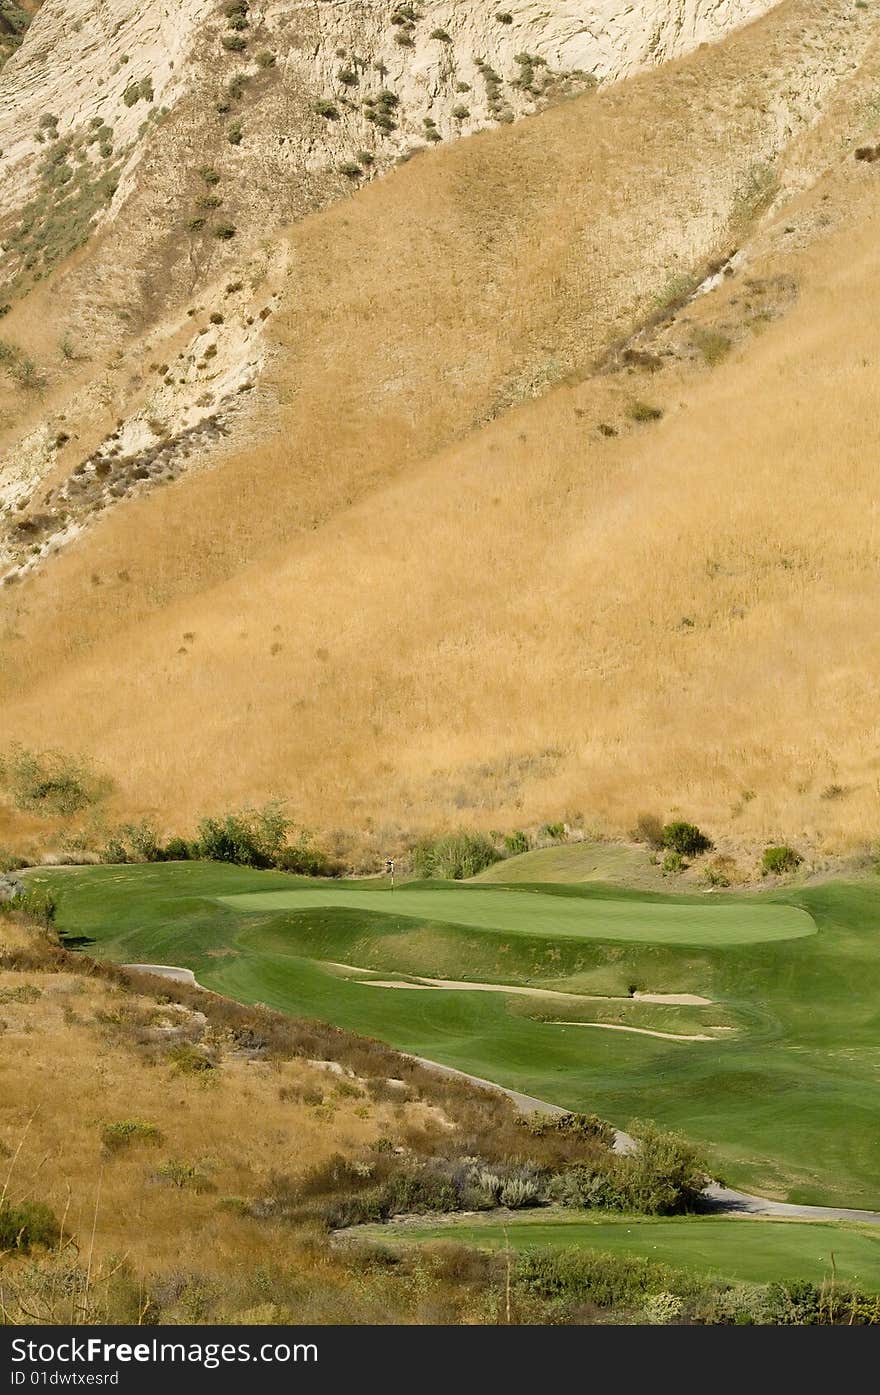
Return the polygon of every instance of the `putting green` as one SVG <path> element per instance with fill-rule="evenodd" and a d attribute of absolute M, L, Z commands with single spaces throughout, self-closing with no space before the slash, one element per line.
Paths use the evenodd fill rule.
<path fill-rule="evenodd" d="M 392 1225 L 363 1228 L 364 1237 L 397 1243 L 443 1240 L 490 1248 L 525 1250 L 542 1247 L 584 1250 L 647 1259 L 694 1273 L 756 1283 L 781 1282 L 795 1278 L 820 1283 L 835 1271 L 837 1280 L 870 1292 L 880 1292 L 880 1228 L 842 1223 L 780 1221 L 741 1218 L 591 1219 L 582 1213 L 552 1217 L 536 1212 L 501 1224 L 487 1217 L 485 1221 L 469 1217 L 431 1226 Z"/>
<path fill-rule="evenodd" d="M 528 889 L 462 887 L 456 892 L 427 888 L 372 891 L 335 885 L 240 894 L 217 898 L 237 912 L 300 912 L 334 908 L 391 915 L 422 921 L 543 938 L 586 939 L 684 945 L 742 945 L 804 937 L 817 931 L 810 914 L 794 906 L 762 902 L 730 904 L 706 899 L 668 903 L 662 901 L 565 898 Z"/>

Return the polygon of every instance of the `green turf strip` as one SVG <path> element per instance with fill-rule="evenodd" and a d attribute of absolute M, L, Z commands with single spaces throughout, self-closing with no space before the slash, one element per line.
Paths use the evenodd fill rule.
<path fill-rule="evenodd" d="M 753 1282 L 787 1281 L 796 1278 L 820 1283 L 836 1273 L 837 1281 L 870 1292 L 880 1291 L 880 1228 L 839 1223 L 779 1221 L 736 1218 L 698 1218 L 586 1220 L 582 1216 L 546 1218 L 537 1212 L 502 1224 L 487 1217 L 485 1221 L 468 1217 L 433 1226 L 398 1225 L 358 1228 L 363 1237 L 398 1242 L 444 1240 L 490 1248 L 532 1249 L 541 1247 L 574 1248 L 647 1259 L 699 1274 Z"/>

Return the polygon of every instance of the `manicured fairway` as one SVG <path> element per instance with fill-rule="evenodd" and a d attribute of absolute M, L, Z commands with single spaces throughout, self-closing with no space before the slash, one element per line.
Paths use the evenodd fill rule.
<path fill-rule="evenodd" d="M 704 899 L 666 903 L 661 900 L 564 898 L 529 889 L 461 887 L 456 894 L 444 889 L 363 890 L 334 884 L 324 887 L 240 894 L 220 898 L 223 903 L 238 911 L 308 911 L 333 907 L 388 914 L 425 921 L 546 938 L 566 938 L 674 944 L 743 944 L 800 937 L 815 933 L 816 925 L 808 914 L 793 906 L 759 902 L 730 904 Z"/>
<path fill-rule="evenodd" d="M 792 1201 L 880 1210 L 880 882 L 830 883 L 756 895 L 675 896 L 595 884 L 501 886 L 418 883 L 389 892 L 373 883 L 328 884 L 217 864 L 184 863 L 52 870 L 32 875 L 51 883 L 59 897 L 59 924 L 91 953 L 118 961 L 176 964 L 190 968 L 204 985 L 232 997 L 331 1022 L 563 1106 L 597 1112 L 621 1128 L 642 1117 L 679 1129 L 705 1147 L 717 1172 L 732 1186 Z M 571 995 L 565 1002 L 497 992 L 381 989 L 346 965 L 391 983 L 405 975 L 548 988 Z M 702 996 L 704 1004 L 650 1003 L 633 992 Z M 564 1025 L 591 1022 L 666 1032 L 669 1038 Z M 764 927 L 748 942 L 729 937 L 744 924 Z M 818 933 L 772 938 L 782 926 L 815 928 Z M 657 936 L 657 926 L 690 926 L 668 939 Z M 549 922 L 579 931 L 552 932 Z"/>
<path fill-rule="evenodd" d="M 470 1217 L 433 1226 L 390 1225 L 364 1228 L 364 1236 L 396 1243 L 444 1239 L 486 1248 L 510 1247 L 521 1250 L 545 1247 L 574 1248 L 647 1259 L 695 1273 L 751 1282 L 787 1281 L 796 1278 L 820 1283 L 832 1275 L 832 1254 L 837 1280 L 869 1292 L 880 1292 L 880 1234 L 877 1229 L 838 1223 L 699 1218 L 589 1220 L 581 1216 L 545 1218 L 538 1212 L 502 1225 L 493 1220 L 480 1221 Z"/>

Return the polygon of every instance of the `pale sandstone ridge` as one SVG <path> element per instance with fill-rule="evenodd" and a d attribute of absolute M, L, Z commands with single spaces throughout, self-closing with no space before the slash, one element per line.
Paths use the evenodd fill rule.
<path fill-rule="evenodd" d="M 411 134 L 425 134 L 417 117 L 432 113 L 443 136 L 455 137 L 492 119 L 476 60 L 482 59 L 500 72 L 504 92 L 502 109 L 521 116 L 533 103 L 530 93 L 509 88 L 518 75 L 517 54 L 530 53 L 561 74 L 582 73 L 598 80 L 615 80 L 647 65 L 661 63 L 715 39 L 768 11 L 778 0 L 660 0 L 624 8 L 615 0 L 583 5 L 574 0 L 497 4 L 492 0 L 423 0 L 416 8 L 384 0 L 343 0 L 266 3 L 253 0 L 250 25 L 273 50 L 288 87 L 328 97 L 351 95 L 339 78 L 342 49 L 359 58 L 401 99 L 404 136 L 408 112 L 413 117 Z M 222 78 L 224 21 L 217 0 L 185 0 L 141 6 L 130 0 L 46 0 L 21 48 L 4 69 L 0 92 L 0 215 L 21 202 L 23 189 L 35 179 L 34 160 L 45 153 L 36 136 L 42 116 L 57 115 L 59 136 L 67 136 L 85 122 L 101 120 L 113 127 L 116 148 L 134 143 L 149 109 L 172 108 L 211 74 Z M 317 141 L 306 132 L 278 127 L 277 143 L 293 157 L 323 168 L 351 124 L 363 129 L 360 113 L 343 111 L 341 131 L 324 131 Z M 125 91 L 148 78 L 153 97 L 125 106 Z M 407 27 L 391 22 L 394 15 L 413 8 L 410 46 L 397 42 Z M 253 53 L 246 50 L 227 60 L 253 70 Z M 468 106 L 466 119 L 451 116 L 456 106 Z M 455 82 L 468 82 L 469 94 L 455 93 Z"/>
<path fill-rule="evenodd" d="M 63 138 L 90 120 L 102 120 L 113 126 L 116 148 L 135 141 L 146 111 L 144 100 L 125 106 L 124 93 L 133 84 L 149 77 L 156 109 L 176 103 L 192 81 L 187 65 L 198 26 L 217 10 L 216 0 L 176 0 L 172 3 L 139 4 L 129 0 L 46 0 L 20 49 L 4 68 L 0 85 L 0 216 L 22 202 L 22 196 L 36 179 L 36 163 L 46 150 L 36 138 L 42 116 L 58 116 L 57 133 Z"/>

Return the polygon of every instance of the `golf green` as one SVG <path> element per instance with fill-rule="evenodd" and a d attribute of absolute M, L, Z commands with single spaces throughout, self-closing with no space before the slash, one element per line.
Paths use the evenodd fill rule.
<path fill-rule="evenodd" d="M 465 887 L 452 897 L 447 890 L 402 888 L 395 891 L 352 889 L 339 884 L 326 887 L 238 894 L 220 898 L 223 903 L 238 911 L 309 911 L 331 907 L 401 916 L 420 921 L 443 921 L 463 927 L 550 938 L 618 940 L 673 944 L 743 944 L 800 937 L 815 933 L 816 925 L 807 913 L 794 906 L 758 902 L 734 904 L 695 898 L 691 902 L 667 904 L 660 901 L 564 898 L 529 889 Z"/>

